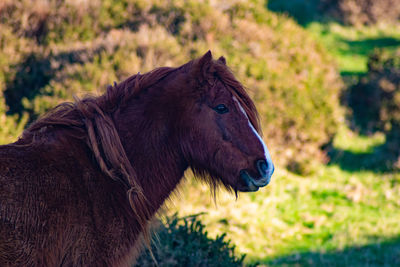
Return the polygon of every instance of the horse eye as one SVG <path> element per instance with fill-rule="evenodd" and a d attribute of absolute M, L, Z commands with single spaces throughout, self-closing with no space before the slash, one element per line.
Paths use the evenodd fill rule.
<path fill-rule="evenodd" d="M 223 104 L 220 104 L 218 105 L 213 109 L 220 114 L 223 114 L 228 112 L 229 111 L 227 107 Z"/>

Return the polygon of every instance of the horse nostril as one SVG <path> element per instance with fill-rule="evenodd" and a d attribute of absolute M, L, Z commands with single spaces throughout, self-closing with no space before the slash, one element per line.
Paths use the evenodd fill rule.
<path fill-rule="evenodd" d="M 267 163 L 263 158 L 262 160 L 258 160 L 256 163 L 257 169 L 261 175 L 262 177 L 266 176 L 268 167 L 267 164 Z"/>

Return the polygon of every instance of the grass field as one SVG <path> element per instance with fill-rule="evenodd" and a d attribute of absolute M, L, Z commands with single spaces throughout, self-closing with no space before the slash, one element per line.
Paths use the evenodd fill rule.
<path fill-rule="evenodd" d="M 367 72 L 367 63 L 368 55 L 375 49 L 394 49 L 400 46 L 400 25 L 383 25 L 358 27 L 346 26 L 333 22 L 328 23 L 312 22 L 306 26 L 306 29 L 313 34 L 315 38 L 321 42 L 336 60 L 342 75 L 349 76 L 347 75 L 361 74 Z"/>
<path fill-rule="evenodd" d="M 400 266 L 400 173 L 392 172 L 384 172 L 385 159 L 374 150 L 385 142 L 385 137 L 379 133 L 371 137 L 360 136 L 347 128 L 344 123 L 334 140 L 331 163 L 325 165 L 321 165 L 316 173 L 307 177 L 298 176 L 278 167 L 270 185 L 256 193 L 241 194 L 236 202 L 234 195 L 221 191 L 215 204 L 206 186 L 190 178 L 190 173 L 188 181 L 181 187 L 181 191 L 170 210 L 172 214 L 177 211 L 181 216 L 202 212 L 206 213 L 200 217 L 212 236 L 225 232 L 237 247 L 238 251 L 247 254 L 246 263 L 257 263 L 262 266 Z M 324 24 L 313 22 L 306 27 L 322 43 L 336 60 L 343 76 L 350 78 L 366 72 L 368 54 L 376 48 L 394 49 L 400 45 L 400 29 L 395 27 L 355 28 L 342 26 L 337 24 Z"/>

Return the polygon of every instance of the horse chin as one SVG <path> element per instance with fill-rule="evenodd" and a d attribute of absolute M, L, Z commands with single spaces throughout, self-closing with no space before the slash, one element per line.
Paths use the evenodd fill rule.
<path fill-rule="evenodd" d="M 237 191 L 244 192 L 255 192 L 259 190 L 259 187 L 258 187 L 254 185 L 251 186 L 241 187 L 236 188 L 239 190 Z"/>
<path fill-rule="evenodd" d="M 234 187 L 237 191 L 244 192 L 254 192 L 258 191 L 260 187 L 256 185 L 253 182 L 249 181 L 251 180 L 247 181 L 240 176 L 239 175 L 239 180 L 237 183 Z"/>
<path fill-rule="evenodd" d="M 251 176 L 247 170 L 241 170 L 239 175 L 240 179 L 240 184 L 239 182 L 238 190 L 242 192 L 253 192 L 258 191 L 260 187 L 263 187 L 269 184 L 270 180 L 271 177 L 266 175 L 262 177 L 258 178 L 255 178 Z"/>

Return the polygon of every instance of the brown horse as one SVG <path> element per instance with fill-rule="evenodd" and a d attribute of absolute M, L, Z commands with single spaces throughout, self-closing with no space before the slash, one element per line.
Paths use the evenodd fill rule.
<path fill-rule="evenodd" d="M 220 184 L 232 191 L 255 191 L 268 184 L 274 169 L 268 150 L 258 133 L 260 128 L 255 106 L 242 86 L 228 69 L 223 57 L 213 61 L 210 51 L 203 56 L 177 68 L 159 68 L 143 75 L 137 74 L 118 84 L 108 87 L 106 93 L 99 97 L 87 97 L 74 103 L 63 103 L 31 125 L 14 144 L 0 146 L 0 266 L 128 266 L 134 261 L 142 240 L 147 240 L 147 228 L 153 216 L 181 180 L 185 170 L 190 167 L 194 172 L 210 184 L 212 191 Z"/>

